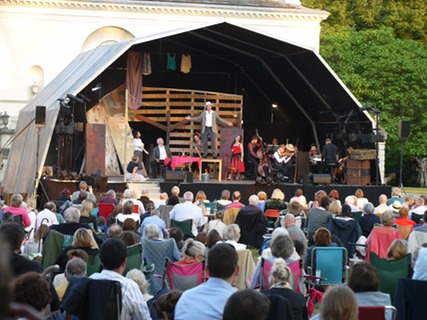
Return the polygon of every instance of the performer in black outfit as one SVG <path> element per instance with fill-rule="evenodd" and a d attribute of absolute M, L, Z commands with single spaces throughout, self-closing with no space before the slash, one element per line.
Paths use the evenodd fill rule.
<path fill-rule="evenodd" d="M 322 150 L 322 160 L 324 165 L 324 169 L 325 173 L 329 173 L 331 176 L 333 182 L 335 178 L 335 171 L 337 163 L 337 148 L 335 144 L 333 144 L 331 139 L 327 138 L 325 141 L 325 144 Z"/>

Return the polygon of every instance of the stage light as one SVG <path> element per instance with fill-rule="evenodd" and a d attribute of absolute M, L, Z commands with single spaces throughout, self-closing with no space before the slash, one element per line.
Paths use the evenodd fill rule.
<path fill-rule="evenodd" d="M 278 105 L 274 103 L 272 104 L 272 108 L 274 108 L 274 109 L 278 107 Z"/>

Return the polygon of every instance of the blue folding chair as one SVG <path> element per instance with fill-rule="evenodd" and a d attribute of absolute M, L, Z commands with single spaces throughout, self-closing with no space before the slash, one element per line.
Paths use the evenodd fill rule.
<path fill-rule="evenodd" d="M 327 285 L 342 284 L 347 277 L 347 264 L 348 258 L 346 249 L 342 247 L 314 247 L 311 253 L 311 266 L 308 266 L 308 269 L 311 275 L 323 278 L 320 282 L 321 285 Z"/>

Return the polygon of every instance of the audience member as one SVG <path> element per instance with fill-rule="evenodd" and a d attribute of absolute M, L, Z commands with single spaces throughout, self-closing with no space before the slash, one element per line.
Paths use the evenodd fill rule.
<path fill-rule="evenodd" d="M 358 320 L 358 308 L 357 301 L 355 295 L 351 289 L 345 286 L 331 286 L 326 292 L 324 296 L 320 305 L 320 312 L 310 319 L 313 320 L 325 319 L 332 320 Z"/>
<path fill-rule="evenodd" d="M 407 207 L 410 211 L 415 205 L 415 196 L 411 194 L 408 194 L 405 199 L 405 203 L 404 201 L 403 206 Z"/>
<path fill-rule="evenodd" d="M 175 263 L 177 264 L 184 265 L 188 264 L 192 264 L 198 262 L 203 261 L 205 257 L 205 253 L 206 249 L 204 244 L 191 238 L 190 238 L 186 240 L 185 241 L 181 251 L 183 258 L 179 261 Z"/>
<path fill-rule="evenodd" d="M 119 224 L 115 223 L 111 225 L 110 226 L 107 231 L 107 238 L 118 238 L 123 231 L 122 227 Z"/>
<path fill-rule="evenodd" d="M 329 192 L 328 197 L 329 197 L 331 202 L 333 203 L 336 202 L 341 208 L 341 202 L 339 198 L 339 194 L 338 190 L 334 189 L 333 189 Z"/>
<path fill-rule="evenodd" d="M 252 289 L 243 289 L 245 290 L 240 290 L 232 294 L 229 298 L 226 304 L 224 309 L 223 320 L 245 320 L 249 319 L 254 320 L 263 320 L 267 319 L 269 312 L 270 302 L 267 296 L 259 292 Z"/>
<path fill-rule="evenodd" d="M 60 196 L 55 200 L 66 202 L 64 201 L 71 200 L 71 191 L 67 188 L 65 188 L 60 191 Z"/>
<path fill-rule="evenodd" d="M 26 209 L 22 207 L 23 203 L 23 198 L 21 194 L 13 194 L 10 199 L 10 201 L 11 205 L 3 209 L 3 215 L 8 212 L 12 213 L 14 217 L 21 216 L 22 222 L 23 227 L 25 228 L 30 226 L 31 222 L 30 218 Z"/>
<path fill-rule="evenodd" d="M 223 223 L 224 212 L 222 210 L 215 212 L 215 219 L 209 221 L 208 226 L 208 231 L 214 230 L 214 229 L 218 231 L 222 238 L 224 235 L 225 231 L 227 227 L 227 225 Z"/>
<path fill-rule="evenodd" d="M 393 187 L 395 188 L 392 188 L 392 196 L 388 199 L 386 204 L 389 206 L 391 206 L 396 200 L 400 202 L 402 204 L 404 203 L 404 199 L 402 198 L 401 197 L 401 189 L 397 187 Z"/>
<path fill-rule="evenodd" d="M 342 207 L 340 203 L 336 201 L 332 201 L 329 205 L 328 207 L 328 211 L 334 216 L 342 213 Z"/>
<path fill-rule="evenodd" d="M 127 249 L 125 243 L 118 239 L 112 238 L 106 240 L 102 245 L 100 249 L 100 257 L 103 268 L 102 272 L 91 275 L 91 278 L 96 279 L 112 280 L 120 282 L 122 293 L 122 304 L 121 319 L 151 319 L 151 317 L 147 305 L 139 288 L 135 281 L 122 276 L 126 266 L 127 256 Z"/>
<path fill-rule="evenodd" d="M 44 317 L 45 311 L 52 299 L 52 295 L 47 280 L 42 277 L 39 273 L 35 272 L 28 272 L 17 277 L 14 282 L 12 290 L 13 302 L 20 303 L 27 305 L 32 307 L 39 312 L 40 319 Z"/>
<path fill-rule="evenodd" d="M 44 210 L 41 211 L 37 214 L 35 222 L 35 226 L 34 227 L 36 231 L 39 228 L 42 223 L 48 226 L 48 227 L 54 224 L 59 224 L 55 213 L 56 211 L 56 206 L 54 202 L 47 202 L 44 206 Z"/>
<path fill-rule="evenodd" d="M 66 283 L 57 287 L 56 288 L 57 293 L 60 300 L 62 300 L 66 290 L 68 287 L 69 283 L 74 275 L 87 277 L 87 263 L 82 259 L 78 257 L 74 257 L 76 258 L 71 258 L 67 263 L 65 269 L 64 274 L 66 281 Z"/>
<path fill-rule="evenodd" d="M 414 272 L 412 278 L 412 279 L 419 280 L 427 281 L 427 248 L 421 248 L 418 253 L 416 260 L 415 259 Z"/>
<path fill-rule="evenodd" d="M 185 319 L 184 320 L 196 318 L 203 319 L 222 319 L 224 308 L 229 297 L 236 291 L 231 285 L 239 274 L 238 257 L 236 250 L 229 244 L 222 243 L 214 245 L 209 251 L 207 268 L 210 276 L 208 281 L 194 288 L 185 291 L 177 303 L 175 311 L 175 320 Z"/>
<path fill-rule="evenodd" d="M 314 245 L 308 248 L 304 266 L 309 267 L 313 266 L 312 265 L 311 254 L 313 249 L 319 247 L 337 247 L 337 244 L 331 240 L 332 236 L 331 237 L 331 232 L 326 228 L 324 227 L 320 227 L 322 228 L 317 229 L 314 235 Z M 312 269 L 315 270 L 315 268 Z"/>
<path fill-rule="evenodd" d="M 92 213 L 94 209 L 94 204 L 92 201 L 88 200 L 84 200 L 82 203 L 80 208 L 81 214 L 79 222 L 82 223 L 88 224 L 93 230 L 97 230 L 96 219 L 96 218 Z"/>
<path fill-rule="evenodd" d="M 413 227 L 416 224 L 415 221 L 408 219 L 409 208 L 405 206 L 403 206 L 399 209 L 398 213 L 399 217 L 395 219 L 395 224 L 401 226 L 408 226 L 408 225 Z"/>
<path fill-rule="evenodd" d="M 285 196 L 285 194 L 279 189 L 277 188 L 273 190 L 273 191 L 270 199 L 266 201 L 265 205 L 264 210 L 272 209 L 281 211 L 287 209 L 287 206 L 285 200 L 284 202 Z"/>
<path fill-rule="evenodd" d="M 115 205 L 113 206 L 117 206 L 119 203 L 119 202 L 116 197 L 116 192 L 112 189 L 111 189 L 106 192 L 106 195 L 99 200 L 99 203 L 109 203 Z"/>
<path fill-rule="evenodd" d="M 269 295 L 275 294 L 284 297 L 290 304 L 292 309 L 293 315 L 293 320 L 307 320 L 308 316 L 307 309 L 304 296 L 302 294 L 295 291 L 294 290 L 291 284 L 292 280 L 292 276 L 291 271 L 287 266 L 286 262 L 282 258 L 278 258 L 274 260 L 274 261 L 269 277 L 269 282 L 270 286 L 269 290 L 263 291 L 264 294 Z"/>
<path fill-rule="evenodd" d="M 146 302 L 152 298 L 153 296 L 149 294 L 149 287 L 150 287 L 149 283 L 146 279 L 144 274 L 141 270 L 137 269 L 133 269 L 129 271 L 128 271 L 126 275 L 126 278 L 130 279 L 136 282 L 143 296 L 145 302 Z"/>
<path fill-rule="evenodd" d="M 225 243 L 231 244 L 236 250 L 242 250 L 246 249 L 246 244 L 240 243 L 238 243 L 239 240 L 241 235 L 240 232 L 241 232 L 240 227 L 236 224 L 232 224 L 227 226 L 224 233 L 224 237 Z"/>
<path fill-rule="evenodd" d="M 209 231 L 207 240 L 206 244 L 206 248 L 209 249 L 215 245 L 216 243 L 224 241 L 223 240 L 223 239 L 219 232 L 215 229 L 211 229 L 213 230 Z"/>
<path fill-rule="evenodd" d="M 265 204 L 267 200 L 267 196 L 266 192 L 262 191 L 259 191 L 257 194 L 257 195 L 259 199 L 258 205 L 257 205 L 262 211 L 263 213 L 265 210 Z"/>
<path fill-rule="evenodd" d="M 355 195 L 357 199 L 356 206 L 358 207 L 358 211 L 362 211 L 363 207 L 368 201 L 368 199 L 364 197 L 364 193 L 362 189 L 356 189 L 355 194 Z"/>
<path fill-rule="evenodd" d="M 295 241 L 299 241 L 302 243 L 303 247 L 304 254 L 307 248 L 307 241 L 304 233 L 301 229 L 296 226 L 296 221 L 295 216 L 291 213 L 286 213 L 284 221 L 286 230 L 287 230 L 291 238 L 295 243 Z"/>
<path fill-rule="evenodd" d="M 359 210 L 357 206 L 357 198 L 354 196 L 350 195 L 345 198 L 345 204 L 349 205 L 351 209 L 352 212 L 358 212 Z"/>
<path fill-rule="evenodd" d="M 154 202 L 149 198 L 149 190 L 147 189 L 142 189 L 141 193 L 140 200 L 142 203 L 144 207 L 147 211 L 147 204 L 152 203 L 154 206 Z"/>
<path fill-rule="evenodd" d="M 126 218 L 131 218 L 135 220 L 136 222 L 140 222 L 140 214 L 134 212 L 134 203 L 133 201 L 129 199 L 130 200 L 125 201 L 123 205 L 123 212 L 118 214 L 116 217 L 117 221 L 118 221 L 121 223 L 123 223 Z"/>
<path fill-rule="evenodd" d="M 32 258 L 33 255 L 37 255 L 41 254 L 43 246 L 43 238 L 45 237 L 49 230 L 48 226 L 44 224 L 43 224 L 39 226 L 34 234 L 34 237 L 28 240 L 25 244 L 23 252 L 25 254 Z"/>
<path fill-rule="evenodd" d="M 388 200 L 387 196 L 385 194 L 381 194 L 379 197 L 378 201 L 379 205 L 374 209 L 374 214 L 381 216 L 383 212 L 389 209 L 389 208 L 387 204 Z"/>
<path fill-rule="evenodd" d="M 150 224 L 154 224 L 158 226 L 162 233 L 161 237 L 166 239 L 170 236 L 169 235 L 166 228 L 166 223 L 160 218 L 160 214 L 159 210 L 152 210 L 151 212 L 151 216 L 147 218 L 145 218 L 141 225 L 140 232 L 143 238 L 144 236 L 144 231 L 146 226 Z"/>
<path fill-rule="evenodd" d="M 298 200 L 299 202 L 303 207 L 304 208 L 308 208 L 307 200 L 305 196 L 304 195 L 303 190 L 301 188 L 297 188 L 295 192 L 295 196 Z"/>
<path fill-rule="evenodd" d="M 83 191 L 86 195 L 86 198 L 84 198 L 90 200 L 94 203 L 96 203 L 96 198 L 94 194 L 93 195 L 93 190 L 92 186 L 88 186 L 88 185 L 86 181 L 80 181 L 79 186 L 79 190 L 73 192 L 71 199 L 73 201 L 77 200 L 80 196 L 80 195 Z"/>
<path fill-rule="evenodd" d="M 202 231 L 200 232 L 199 232 L 195 238 L 195 240 L 200 242 L 204 245 L 206 245 L 208 234 L 206 231 Z"/>
<path fill-rule="evenodd" d="M 398 260 L 404 257 L 408 254 L 407 248 L 407 244 L 405 240 L 397 239 L 396 238 L 391 244 L 387 251 L 386 256 L 387 260 Z"/>
<path fill-rule="evenodd" d="M 171 227 L 169 234 L 171 239 L 174 239 L 176 243 L 178 249 L 181 250 L 184 242 L 184 235 L 181 229 L 176 227 L 172 228 Z"/>
<path fill-rule="evenodd" d="M 390 295 L 379 291 L 380 283 L 380 278 L 378 272 L 374 266 L 365 262 L 360 262 L 353 265 L 350 269 L 348 280 L 348 287 L 352 289 L 355 294 L 358 306 L 384 306 L 391 305 Z"/>
<path fill-rule="evenodd" d="M 423 215 L 423 224 L 419 226 L 414 228 L 414 231 L 424 232 L 427 233 L 427 210 L 426 210 Z"/>
<path fill-rule="evenodd" d="M 366 237 L 367 238 L 371 232 L 374 227 L 375 224 L 380 224 L 380 219 L 375 213 L 374 215 L 375 210 L 373 204 L 369 202 L 368 202 L 363 206 L 362 211 L 362 216 L 358 221 L 360 226 L 362 230 L 362 235 Z"/>
<path fill-rule="evenodd" d="M 427 209 L 424 198 L 420 196 L 420 197 L 417 198 L 416 201 L 415 205 L 413 209 L 409 211 L 408 217 L 416 222 L 419 222 L 422 217 L 424 213 Z"/>
<path fill-rule="evenodd" d="M 192 232 L 195 237 L 198 232 L 198 228 L 204 225 L 204 217 L 201 208 L 193 204 L 194 197 L 192 192 L 188 191 L 184 193 L 184 198 L 185 202 L 175 205 L 174 207 L 170 212 L 170 220 L 182 221 L 191 219 L 193 223 L 192 224 Z"/>
<path fill-rule="evenodd" d="M 230 199 L 230 191 L 226 189 L 223 189 L 221 193 L 221 197 L 218 201 L 217 199 L 217 209 L 219 210 L 226 209 L 224 208 L 233 202 Z"/>
<path fill-rule="evenodd" d="M 325 196 L 325 197 L 321 198 L 319 207 L 311 208 L 308 214 L 308 223 L 307 225 L 308 229 L 307 233 L 309 244 L 313 243 L 313 237 L 315 232 L 321 227 L 326 227 L 330 222 L 332 218 L 332 214 L 328 211 L 329 201 L 329 197 Z"/>
<path fill-rule="evenodd" d="M 320 206 L 320 202 L 323 197 L 327 197 L 328 195 L 324 190 L 320 190 L 316 192 L 314 196 L 314 201 L 310 201 L 309 204 L 309 208 L 316 208 Z"/>
<path fill-rule="evenodd" d="M 236 218 L 236 224 L 240 226 L 241 232 L 240 242 L 253 247 L 257 248 L 261 248 L 263 241 L 263 236 L 266 232 L 268 222 L 266 217 L 259 207 L 257 205 L 259 200 L 256 195 L 251 195 L 249 198 L 249 205 L 241 208 Z"/>
<path fill-rule="evenodd" d="M 118 237 L 118 239 L 122 240 L 127 246 L 127 247 L 135 245 L 135 244 L 140 242 L 140 238 L 135 232 L 127 230 L 124 230 Z M 139 239 L 137 239 L 137 235 L 138 237 Z M 130 218 L 129 220 L 131 220 Z"/>
<path fill-rule="evenodd" d="M 168 194 L 166 192 L 162 192 L 159 197 L 159 199 L 156 203 L 155 205 L 155 209 L 159 208 L 159 206 L 164 205 L 168 204 L 167 203 L 168 198 Z"/>
<path fill-rule="evenodd" d="M 169 292 L 160 295 L 156 301 L 154 301 L 153 305 L 156 311 L 156 315 L 159 320 L 175 320 L 175 309 L 178 302 L 182 294 L 182 291 L 176 289 Z"/>

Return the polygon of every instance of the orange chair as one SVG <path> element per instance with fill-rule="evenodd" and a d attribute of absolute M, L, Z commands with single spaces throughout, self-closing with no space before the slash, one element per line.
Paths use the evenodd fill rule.
<path fill-rule="evenodd" d="M 99 203 L 98 206 L 98 216 L 101 217 L 101 216 L 108 220 L 108 216 L 113 213 L 114 209 L 114 205 L 111 203 Z"/>
<path fill-rule="evenodd" d="M 264 213 L 267 218 L 277 219 L 279 215 L 279 210 L 277 209 L 267 209 Z"/>

